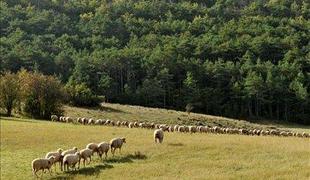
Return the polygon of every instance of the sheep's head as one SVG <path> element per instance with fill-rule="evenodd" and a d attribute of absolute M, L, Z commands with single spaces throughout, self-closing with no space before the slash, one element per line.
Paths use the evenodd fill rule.
<path fill-rule="evenodd" d="M 55 158 L 56 157 L 52 156 L 48 158 L 48 162 L 49 164 L 53 164 L 55 159 Z"/>
<path fill-rule="evenodd" d="M 73 150 L 77 151 L 79 149 L 77 147 L 73 147 Z"/>
<path fill-rule="evenodd" d="M 60 147 L 57 151 L 57 152 L 61 154 L 63 151 Z"/>
<path fill-rule="evenodd" d="M 76 156 L 80 156 L 80 152 L 76 152 L 75 154 Z"/>
<path fill-rule="evenodd" d="M 126 143 L 126 138 L 123 137 L 123 138 L 120 139 L 125 143 Z"/>

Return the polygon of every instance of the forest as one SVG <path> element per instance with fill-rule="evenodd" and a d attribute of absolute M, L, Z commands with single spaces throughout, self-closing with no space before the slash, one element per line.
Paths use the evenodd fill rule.
<path fill-rule="evenodd" d="M 70 94 L 72 105 L 89 106 L 94 104 L 93 97 L 104 96 L 107 102 L 138 105 L 180 110 L 189 109 L 194 112 L 244 119 L 261 119 L 287 121 L 306 124 L 310 124 L 310 5 L 308 0 L 148 0 L 0 0 L 0 75 L 9 72 L 16 73 L 23 69 L 55 76 Z"/>

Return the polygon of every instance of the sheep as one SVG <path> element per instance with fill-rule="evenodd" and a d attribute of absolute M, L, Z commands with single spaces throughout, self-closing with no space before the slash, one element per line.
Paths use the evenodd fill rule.
<path fill-rule="evenodd" d="M 53 164 L 54 160 L 54 156 L 52 156 L 48 158 L 38 158 L 33 160 L 32 163 L 32 168 L 33 176 L 34 174 L 37 178 L 38 177 L 37 172 L 37 171 L 42 170 L 42 175 L 40 176 L 43 176 L 43 173 L 45 169 L 48 169 L 49 173 L 51 174 L 51 173 L 50 169 Z"/>
<path fill-rule="evenodd" d="M 89 125 L 94 124 L 94 120 L 93 119 L 89 119 L 88 122 Z"/>
<path fill-rule="evenodd" d="M 158 129 L 154 131 L 154 140 L 156 144 L 158 142 L 161 143 L 163 142 L 164 135 L 164 131 L 162 129 Z"/>
<path fill-rule="evenodd" d="M 189 126 L 184 126 L 184 132 L 189 132 Z"/>
<path fill-rule="evenodd" d="M 70 154 L 75 154 L 77 151 L 78 150 L 77 147 L 75 147 L 73 148 L 62 152 L 61 155 L 64 156 Z"/>
<path fill-rule="evenodd" d="M 82 123 L 82 118 L 80 117 L 77 118 L 77 123 L 83 124 Z"/>
<path fill-rule="evenodd" d="M 61 155 L 63 150 L 61 148 L 59 149 L 55 152 L 48 152 L 45 157 L 47 159 L 50 157 L 54 156 L 54 159 L 53 164 L 55 164 L 55 172 L 56 170 L 56 162 L 59 162 L 60 168 L 61 170 L 62 164 L 62 160 L 63 156 Z"/>
<path fill-rule="evenodd" d="M 170 132 L 174 132 L 174 127 L 173 126 L 169 126 L 168 131 Z"/>
<path fill-rule="evenodd" d="M 178 128 L 178 132 L 185 132 L 185 130 L 184 126 L 179 126 Z"/>
<path fill-rule="evenodd" d="M 138 122 L 134 122 L 134 127 L 138 127 Z"/>
<path fill-rule="evenodd" d="M 89 163 L 88 163 L 89 165 L 91 161 L 91 157 L 93 154 L 93 150 L 87 148 L 80 150 L 80 151 L 79 166 L 80 164 L 80 160 L 83 159 L 83 164 L 85 168 L 85 162 L 87 162 L 88 157 L 89 159 Z"/>
<path fill-rule="evenodd" d="M 179 125 L 175 125 L 174 127 L 174 131 L 177 132 L 179 127 Z"/>
<path fill-rule="evenodd" d="M 189 126 L 189 132 L 192 133 L 196 133 L 197 131 L 196 127 L 194 126 Z"/>
<path fill-rule="evenodd" d="M 116 126 L 120 126 L 121 124 L 120 120 L 119 122 L 118 120 L 116 123 Z"/>
<path fill-rule="evenodd" d="M 115 138 L 110 141 L 110 146 L 112 155 L 114 156 L 115 152 L 116 149 L 119 148 L 119 152 L 121 153 L 121 150 L 123 143 L 126 143 L 126 138 L 122 137 L 123 138 Z"/>
<path fill-rule="evenodd" d="M 65 171 L 67 166 L 67 170 L 69 170 L 69 166 L 70 166 L 76 170 L 75 165 L 76 167 L 76 164 L 80 162 L 80 153 L 78 152 L 73 153 L 75 154 L 66 154 L 63 159 L 63 163 L 64 169 Z M 80 163 L 78 166 L 78 170 L 80 167 Z"/>
<path fill-rule="evenodd" d="M 56 115 L 51 115 L 51 121 L 58 121 L 58 116 Z"/>
<path fill-rule="evenodd" d="M 88 120 L 85 118 L 81 118 L 81 123 L 84 125 L 88 123 Z"/>
<path fill-rule="evenodd" d="M 102 154 L 105 153 L 105 160 L 107 158 L 107 154 L 109 150 L 110 146 L 110 144 L 106 142 L 102 142 L 98 144 L 98 150 L 100 158 L 101 160 L 102 158 Z"/>
<path fill-rule="evenodd" d="M 96 152 L 99 156 L 98 145 L 99 144 L 94 143 L 90 143 L 88 144 L 87 144 L 86 148 L 91 149 L 93 152 L 94 154 Z"/>
<path fill-rule="evenodd" d="M 132 122 L 130 122 L 128 126 L 129 128 L 133 128 L 134 127 L 134 123 Z"/>
<path fill-rule="evenodd" d="M 309 134 L 305 132 L 303 132 L 302 135 L 302 137 L 306 137 L 305 138 L 309 137 Z"/>
<path fill-rule="evenodd" d="M 101 119 L 97 119 L 99 120 L 96 120 L 94 124 L 97 125 L 101 125 L 102 124 L 102 120 Z"/>
<path fill-rule="evenodd" d="M 66 117 L 65 120 L 67 123 L 72 123 L 73 121 L 74 120 L 70 117 Z"/>

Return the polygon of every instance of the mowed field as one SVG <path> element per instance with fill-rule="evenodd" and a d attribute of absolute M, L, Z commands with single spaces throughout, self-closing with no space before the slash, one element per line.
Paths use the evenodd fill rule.
<path fill-rule="evenodd" d="M 75 146 L 81 149 L 91 142 L 108 141 L 115 137 L 126 137 L 127 141 L 122 150 L 122 154 L 117 153 L 113 159 L 110 152 L 107 160 L 100 161 L 96 155 L 90 165 L 85 168 L 81 166 L 80 170 L 73 172 L 60 172 L 58 168 L 51 176 L 47 173 L 42 176 L 47 179 L 118 179 L 300 179 L 310 179 L 310 138 L 255 136 L 231 135 L 199 134 L 165 133 L 164 144 L 154 144 L 153 139 L 153 130 L 118 127 L 96 126 L 89 126 L 16 118 L 7 118 L 1 117 L 1 179 L 29 179 L 33 178 L 31 170 L 31 161 L 36 158 L 45 156 L 46 152 L 53 151 L 59 148 L 67 149 Z"/>

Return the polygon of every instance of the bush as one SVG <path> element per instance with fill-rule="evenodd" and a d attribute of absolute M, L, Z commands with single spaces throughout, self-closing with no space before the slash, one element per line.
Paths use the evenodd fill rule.
<path fill-rule="evenodd" d="M 78 106 L 97 106 L 99 103 L 99 98 L 96 97 L 92 92 L 90 88 L 89 89 L 85 83 L 79 84 L 74 83 L 73 81 L 69 81 L 69 83 L 65 86 L 66 92 L 68 96 L 70 104 Z"/>
<path fill-rule="evenodd" d="M 13 74 L 9 72 L 7 72 L 0 76 L 0 107 L 2 107 L 6 109 L 6 114 L 11 117 L 11 113 L 14 107 L 19 99 L 19 87 L 18 78 L 16 74 Z"/>
<path fill-rule="evenodd" d="M 62 102 L 64 97 L 64 93 L 63 88 L 60 81 L 56 78 L 52 76 L 46 76 L 42 74 L 35 72 L 28 72 L 25 70 L 23 70 L 18 73 L 20 88 L 21 86 L 21 95 L 22 109 L 26 114 L 36 118 L 42 118 L 46 119 L 50 118 L 51 114 L 61 114 L 63 110 L 62 109 Z"/>

